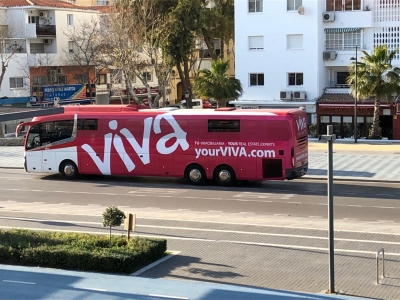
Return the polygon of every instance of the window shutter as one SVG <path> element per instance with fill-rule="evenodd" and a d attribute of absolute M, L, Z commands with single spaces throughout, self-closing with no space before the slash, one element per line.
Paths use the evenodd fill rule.
<path fill-rule="evenodd" d="M 249 39 L 249 49 L 252 50 L 257 50 L 264 49 L 264 41 L 263 36 L 250 36 Z"/>

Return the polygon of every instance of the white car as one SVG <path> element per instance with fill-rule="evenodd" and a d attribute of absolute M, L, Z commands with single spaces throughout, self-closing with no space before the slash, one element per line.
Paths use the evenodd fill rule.
<path fill-rule="evenodd" d="M 203 101 L 200 99 L 192 99 L 192 108 L 195 109 L 203 109 Z M 178 103 L 181 109 L 182 108 L 187 108 L 186 101 L 187 100 L 183 100 Z"/>

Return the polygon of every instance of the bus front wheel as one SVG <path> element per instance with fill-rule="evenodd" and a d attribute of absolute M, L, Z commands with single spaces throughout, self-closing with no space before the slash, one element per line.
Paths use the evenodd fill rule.
<path fill-rule="evenodd" d="M 78 168 L 74 162 L 68 160 L 61 163 L 59 170 L 63 177 L 67 179 L 73 180 L 78 178 L 79 176 Z"/>
<path fill-rule="evenodd" d="M 236 184 L 237 180 L 236 181 L 236 176 L 234 170 L 230 167 L 226 165 L 222 165 L 217 168 L 214 173 L 214 180 L 221 186 L 232 186 Z"/>
<path fill-rule="evenodd" d="M 196 185 L 203 185 L 206 181 L 206 174 L 203 167 L 197 164 L 193 164 L 189 166 L 188 166 L 185 171 L 185 177 L 191 184 Z"/>

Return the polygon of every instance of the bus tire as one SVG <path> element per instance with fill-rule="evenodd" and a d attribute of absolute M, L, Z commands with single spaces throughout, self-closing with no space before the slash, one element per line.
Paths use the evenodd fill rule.
<path fill-rule="evenodd" d="M 192 164 L 188 166 L 185 171 L 185 178 L 193 185 L 201 185 L 205 184 L 206 180 L 207 180 L 205 171 L 203 167 L 201 165 L 197 164 Z"/>
<path fill-rule="evenodd" d="M 60 164 L 59 171 L 61 173 L 63 177 L 70 180 L 74 180 L 78 178 L 79 176 L 78 168 L 74 162 L 70 160 L 65 160 Z"/>
<path fill-rule="evenodd" d="M 214 180 L 216 181 L 218 185 L 227 187 L 235 185 L 237 183 L 235 171 L 229 166 L 227 165 L 222 165 L 218 167 L 217 167 L 214 172 Z"/>

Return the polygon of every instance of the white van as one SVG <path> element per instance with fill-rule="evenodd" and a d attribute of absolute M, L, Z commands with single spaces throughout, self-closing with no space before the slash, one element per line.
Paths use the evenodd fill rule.
<path fill-rule="evenodd" d="M 192 108 L 195 109 L 203 109 L 203 103 L 202 99 L 192 99 Z M 179 102 L 180 109 L 181 108 L 187 108 L 186 104 L 186 100 L 183 100 Z"/>

